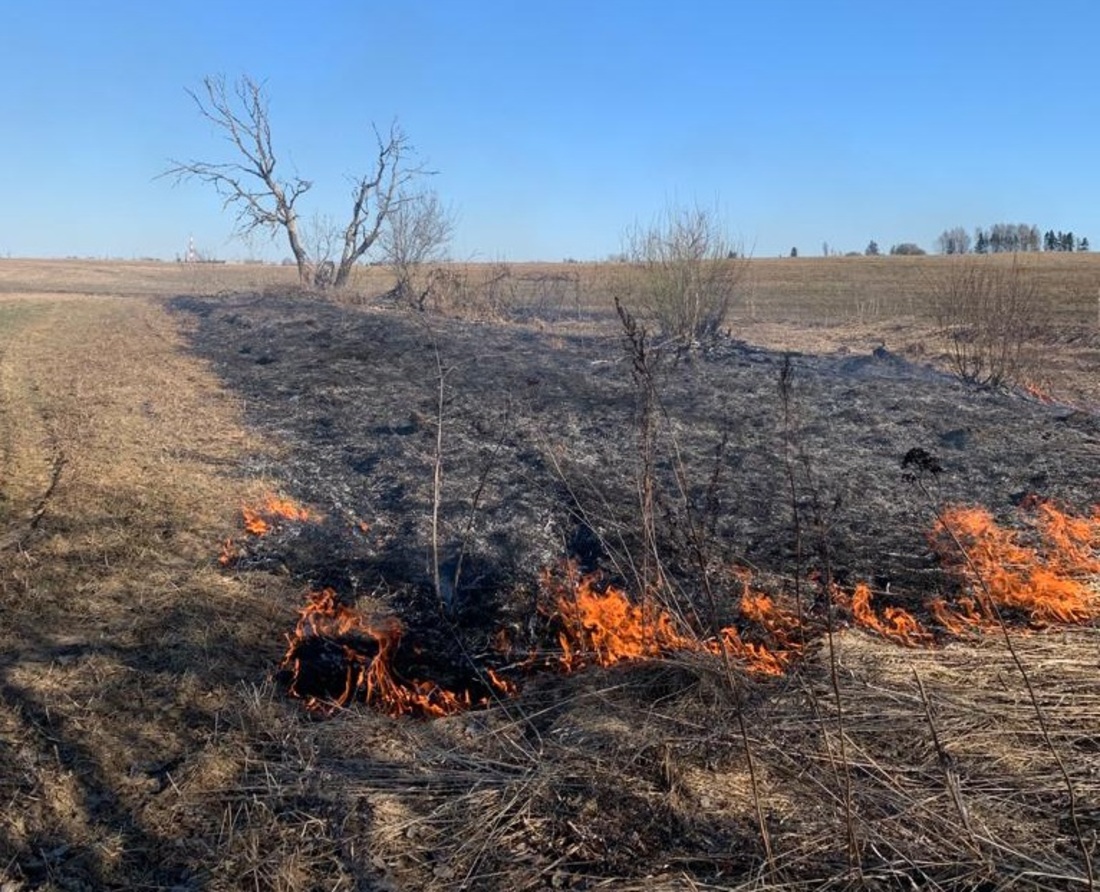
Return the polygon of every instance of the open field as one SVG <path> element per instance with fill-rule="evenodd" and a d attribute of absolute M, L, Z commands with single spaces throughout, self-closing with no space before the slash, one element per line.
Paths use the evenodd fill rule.
<path fill-rule="evenodd" d="M 928 299 L 948 258 L 754 260 L 727 339 L 654 373 L 662 404 L 652 441 L 653 529 L 641 522 L 638 393 L 609 297 L 623 290 L 614 267 L 578 264 L 456 268 L 471 283 L 498 276 L 496 297 L 465 315 L 416 316 L 371 302 L 389 286 L 384 270 L 363 270 L 351 303 L 286 295 L 294 270 L 259 266 L 0 261 L 0 891 L 37 889 L 624 890 L 777 889 L 1090 889 L 1100 847 L 1100 630 L 1096 618 L 1100 536 L 1089 512 L 1100 492 L 1100 256 L 1034 257 L 1048 303 L 1039 386 L 1055 403 L 1016 390 L 982 391 L 947 376 Z M 404 624 L 403 673 L 487 697 L 487 706 L 434 719 L 394 718 L 355 702 L 318 721 L 275 675 L 307 592 L 326 586 L 380 628 L 394 615 Z M 751 651 L 668 647 L 660 656 L 603 667 L 565 660 L 569 628 L 541 571 L 568 557 L 636 594 L 654 544 L 668 578 L 658 602 L 696 643 L 723 626 L 788 660 L 779 676 L 758 672 Z M 981 505 L 1021 537 L 1010 571 L 1034 553 L 1083 599 L 1074 624 L 1060 625 L 1014 601 L 1000 616 L 953 632 L 932 610 L 935 595 L 961 609 L 967 568 L 931 529 L 953 504 Z M 1053 500 L 1082 522 L 1058 555 L 1036 545 L 1035 497 Z M 244 532 L 241 511 L 274 491 L 308 508 L 309 517 L 270 521 L 267 536 Z M 868 583 L 884 626 L 890 608 L 920 623 L 907 645 L 860 620 L 851 592 Z M 935 457 L 936 474 L 907 480 L 901 458 L 916 447 Z M 742 594 L 747 576 L 778 610 L 757 625 Z M 513 695 L 482 683 L 490 668 L 519 688 Z"/>

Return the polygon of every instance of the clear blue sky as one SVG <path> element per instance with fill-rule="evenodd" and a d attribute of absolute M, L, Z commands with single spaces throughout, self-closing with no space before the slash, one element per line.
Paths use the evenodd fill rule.
<path fill-rule="evenodd" d="M 0 17 L 0 256 L 176 256 L 193 233 L 199 248 L 223 258 L 287 256 L 285 244 L 236 242 L 217 195 L 197 183 L 177 187 L 155 176 L 174 158 L 228 159 L 228 150 L 183 92 L 210 73 L 266 80 L 279 162 L 317 182 L 305 213 L 346 214 L 346 176 L 364 167 L 373 148 L 370 121 L 385 125 L 396 115 L 429 163 L 441 172 L 432 183 L 460 214 L 453 255 L 489 259 L 603 258 L 621 247 L 623 231 L 672 202 L 718 205 L 732 234 L 754 255 L 819 254 L 823 241 L 842 251 L 912 240 L 930 249 L 942 229 L 1005 221 L 1072 230 L 1099 245 L 1100 5 L 1093 0 L 923 2 L 556 0 L 389 0 L 223 0 L 8 0 Z"/>

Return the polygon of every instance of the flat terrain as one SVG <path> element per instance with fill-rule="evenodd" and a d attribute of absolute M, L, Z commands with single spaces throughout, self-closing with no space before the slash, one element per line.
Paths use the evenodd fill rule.
<path fill-rule="evenodd" d="M 688 357 L 654 360 L 658 407 L 651 448 L 652 527 L 639 500 L 639 391 L 610 296 L 628 296 L 614 267 L 584 264 L 450 267 L 450 282 L 465 299 L 449 312 L 420 315 L 385 306 L 386 272 L 363 269 L 354 301 L 292 295 L 293 269 L 252 266 L 0 260 L 0 833 L 0 889 L 789 889 L 800 888 L 1085 889 L 1100 854 L 1100 631 L 1094 618 L 1071 626 L 1032 621 L 1022 608 L 1006 610 L 1006 626 L 952 635 L 929 611 L 934 596 L 959 597 L 959 576 L 929 533 L 948 505 L 984 505 L 1006 528 L 1024 530 L 1037 498 L 1087 517 L 1100 491 L 1100 256 L 1034 257 L 1045 305 L 1030 388 L 980 389 L 951 377 L 929 302 L 949 257 L 753 260 L 727 334 Z M 636 594 L 655 546 L 667 580 L 661 602 L 698 639 L 726 624 L 767 647 L 779 631 L 753 623 L 741 595 L 745 579 L 800 621 L 798 654 L 779 677 L 701 649 L 564 672 L 560 622 L 542 574 L 567 559 Z M 486 695 L 489 705 L 434 719 L 397 717 L 353 701 L 324 720 L 288 695 L 278 668 L 307 592 L 325 587 L 380 627 L 396 616 L 407 630 L 399 657 L 405 676 Z M 870 585 L 879 609 L 906 610 L 928 633 L 914 648 L 858 623 L 848 601 L 858 582 Z M 311 512 L 250 536 L 240 512 L 276 492 Z M 1098 536 L 1089 533 L 1076 581 L 1095 592 Z M 916 448 L 939 468 L 915 481 L 901 463 Z M 469 687 L 491 667 L 519 692 Z M 823 578 L 836 585 L 837 610 L 825 609 Z"/>

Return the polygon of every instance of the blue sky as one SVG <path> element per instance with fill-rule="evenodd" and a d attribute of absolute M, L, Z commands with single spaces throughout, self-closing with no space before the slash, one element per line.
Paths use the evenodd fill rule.
<path fill-rule="evenodd" d="M 930 249 L 942 229 L 1005 221 L 1073 231 L 1100 243 L 1100 195 L 1097 188 L 1100 5 L 1093 0 L 908 3 L 774 0 L 707 2 L 479 0 L 320 0 L 314 1 L 8 0 L 0 27 L 0 256 L 175 257 L 192 233 L 200 248 L 222 258 L 284 258 L 285 244 L 233 240 L 231 219 L 212 190 L 156 178 L 173 157 L 228 161 L 227 148 L 185 95 L 208 74 L 251 75 L 266 82 L 279 164 L 317 182 L 302 210 L 341 218 L 347 213 L 347 176 L 363 168 L 373 149 L 370 123 L 398 119 L 437 175 L 431 183 L 459 214 L 453 256 L 483 259 L 600 259 L 620 249 L 626 228 L 649 221 L 669 203 L 717 206 L 733 237 L 756 256 L 821 253 L 823 241 L 841 251 L 913 240 Z"/>

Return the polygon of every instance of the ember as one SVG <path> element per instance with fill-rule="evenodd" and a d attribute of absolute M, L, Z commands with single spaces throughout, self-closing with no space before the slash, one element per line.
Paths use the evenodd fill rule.
<path fill-rule="evenodd" d="M 254 536 L 266 536 L 283 522 L 310 522 L 320 519 L 317 515 L 290 499 L 268 494 L 259 506 L 242 506 L 241 511 L 243 526 L 246 532 Z M 219 563 L 226 567 L 242 556 L 242 550 L 231 537 L 225 540 L 219 558 Z"/>

